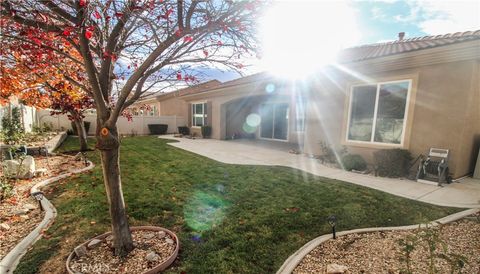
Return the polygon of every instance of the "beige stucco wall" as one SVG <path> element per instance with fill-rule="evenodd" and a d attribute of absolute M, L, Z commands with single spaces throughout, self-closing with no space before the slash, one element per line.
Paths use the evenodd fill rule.
<path fill-rule="evenodd" d="M 172 97 L 172 98 L 167 99 L 159 102 L 160 108 L 160 115 L 163 116 L 174 116 L 174 115 L 187 117 L 188 107 L 188 103 L 180 98 L 176 97 Z"/>
<path fill-rule="evenodd" d="M 251 113 L 258 113 L 258 107 L 261 103 L 268 102 L 283 102 L 289 104 L 289 127 L 288 142 L 293 143 L 303 143 L 303 134 L 294 131 L 295 127 L 295 105 L 292 93 L 291 86 L 286 85 L 272 80 L 265 80 L 244 85 L 231 87 L 220 90 L 198 94 L 194 96 L 183 97 L 188 103 L 201 102 L 207 102 L 211 103 L 212 108 L 210 113 L 212 121 L 212 138 L 217 139 L 224 139 L 231 138 L 232 133 L 238 130 L 243 124 L 247 115 Z M 244 98 L 251 98 L 244 107 L 242 106 L 240 111 L 234 114 L 230 111 L 235 108 L 231 104 L 245 104 Z M 277 87 L 274 93 L 266 93 L 265 86 L 270 83 L 273 83 Z M 192 132 L 200 133 L 199 129 L 191 128 Z M 256 134 L 258 138 L 258 130 Z"/>
<path fill-rule="evenodd" d="M 307 127 L 305 145 L 305 152 L 315 154 L 320 154 L 319 141 L 324 140 L 337 146 L 346 145 L 350 153 L 359 153 L 368 161 L 372 161 L 372 153 L 378 149 L 387 148 L 378 145 L 364 144 L 353 144 L 346 141 L 346 133 L 350 84 L 362 82 L 377 82 L 389 80 L 395 80 L 412 79 L 412 87 L 408 113 L 404 144 L 400 147 L 408 150 L 415 156 L 426 153 L 430 147 L 445 148 L 451 151 L 450 165 L 454 178 L 462 176 L 472 171 L 473 165 L 475 138 L 478 142 L 480 131 L 480 106 L 478 61 L 460 61 L 378 73 L 365 73 L 357 70 L 365 81 L 337 71 L 329 76 L 320 75 L 312 90 L 307 116 Z"/>

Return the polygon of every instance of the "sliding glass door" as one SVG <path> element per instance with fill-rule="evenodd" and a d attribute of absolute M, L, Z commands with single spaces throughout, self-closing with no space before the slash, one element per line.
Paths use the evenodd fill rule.
<path fill-rule="evenodd" d="M 273 103 L 271 104 L 265 104 L 261 105 L 260 110 L 261 119 L 260 132 L 260 137 L 265 139 L 269 139 L 282 140 L 284 141 L 288 139 L 288 123 L 289 105 L 286 103 Z"/>

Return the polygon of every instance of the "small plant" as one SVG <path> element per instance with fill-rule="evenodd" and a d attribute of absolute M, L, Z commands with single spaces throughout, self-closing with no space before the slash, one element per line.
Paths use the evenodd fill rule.
<path fill-rule="evenodd" d="M 384 177 L 403 177 L 408 175 L 409 169 L 409 165 L 412 159 L 411 153 L 407 150 L 401 149 L 383 149 L 385 150 L 380 150 L 373 153 L 376 172 L 377 175 Z"/>
<path fill-rule="evenodd" d="M 347 149 L 345 146 L 341 146 L 343 147 L 337 149 L 328 143 L 324 141 L 319 142 L 322 153 L 318 158 L 324 163 L 336 164 L 337 165 L 339 164 L 339 160 L 343 158 L 343 156 L 347 153 Z"/>
<path fill-rule="evenodd" d="M 202 126 L 201 129 L 202 137 L 205 138 L 210 138 L 212 130 L 211 126 Z"/>
<path fill-rule="evenodd" d="M 412 274 L 413 272 L 411 264 L 411 260 L 412 260 L 411 256 L 413 252 L 418 241 L 418 237 L 415 235 L 407 235 L 404 239 L 400 239 L 398 242 L 400 246 L 401 254 L 400 261 L 405 263 L 406 264 L 406 268 L 401 271 L 401 273 L 406 274 Z"/>
<path fill-rule="evenodd" d="M 188 127 L 184 126 L 180 126 L 179 128 L 178 126 L 178 132 L 183 135 L 189 135 L 190 133 L 190 131 Z"/>
<path fill-rule="evenodd" d="M 1 137 L 4 143 L 9 144 L 18 144 L 22 140 L 24 133 L 24 129 L 21 122 L 21 115 L 19 107 L 13 107 L 11 111 L 11 115 L 9 114 L 3 117 L 1 122 L 2 126 Z"/>
<path fill-rule="evenodd" d="M 9 179 L 4 176 L 0 176 L 0 201 L 2 201 L 12 196 L 14 193 L 12 184 L 11 184 Z"/>
<path fill-rule="evenodd" d="M 367 164 L 363 157 L 357 154 L 348 154 L 344 156 L 343 156 L 341 161 L 345 170 L 351 171 L 352 170 L 363 171 L 367 169 Z"/>
<path fill-rule="evenodd" d="M 400 261 L 405 263 L 405 268 L 399 273 L 406 274 L 414 273 L 412 266 L 411 255 L 418 246 L 428 252 L 428 273 L 431 274 L 438 273 L 435 263 L 436 259 L 440 259 L 445 261 L 450 265 L 450 274 L 461 273 L 461 270 L 467 262 L 465 256 L 449 252 L 447 244 L 442 240 L 441 235 L 443 225 L 434 226 L 427 224 L 422 228 L 421 225 L 414 234 L 406 236 L 406 238 L 398 241 L 401 250 Z"/>

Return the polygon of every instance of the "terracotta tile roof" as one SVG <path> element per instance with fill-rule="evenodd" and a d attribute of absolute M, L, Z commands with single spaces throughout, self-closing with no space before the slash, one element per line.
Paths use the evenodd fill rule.
<path fill-rule="evenodd" d="M 391 42 L 366 45 L 344 49 L 338 56 L 338 61 L 342 63 L 353 62 L 376 58 L 391 55 L 408 52 L 424 49 L 442 46 L 462 42 L 480 39 L 480 30 L 471 31 L 452 33 L 442 35 L 418 37 L 393 41 Z"/>

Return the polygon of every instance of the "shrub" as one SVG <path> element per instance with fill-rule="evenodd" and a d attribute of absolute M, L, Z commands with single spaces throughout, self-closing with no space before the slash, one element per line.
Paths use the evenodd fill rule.
<path fill-rule="evenodd" d="M 168 125 L 166 124 L 148 124 L 148 129 L 149 127 L 150 134 L 155 135 L 160 135 L 165 134 L 167 133 Z"/>
<path fill-rule="evenodd" d="M 411 153 L 407 150 L 401 149 L 386 149 L 384 150 L 380 150 L 373 153 L 374 157 L 374 163 L 376 168 L 376 172 L 379 176 L 388 177 L 403 177 L 408 175 L 409 169 L 409 165 L 412 159 Z"/>
<path fill-rule="evenodd" d="M 89 130 L 90 126 L 91 123 L 86 121 L 83 121 L 85 129 L 86 134 L 88 135 Z M 78 135 L 76 126 L 74 122 L 71 122 L 72 130 L 73 135 Z M 68 132 L 67 133 L 68 135 Z"/>
<path fill-rule="evenodd" d="M 1 124 L 2 122 L 2 127 L 1 136 L 4 143 L 9 144 L 15 144 L 19 143 L 22 139 L 24 134 L 24 129 L 21 122 L 21 113 L 19 107 L 12 107 L 11 115 L 9 114 L 5 115 L 2 119 Z"/>
<path fill-rule="evenodd" d="M 202 137 L 205 138 L 210 138 L 212 130 L 211 126 L 202 126 L 201 129 Z"/>
<path fill-rule="evenodd" d="M 183 135 L 189 135 L 190 133 L 189 127 L 185 126 L 179 126 L 178 128 L 178 132 Z"/>
<path fill-rule="evenodd" d="M 345 146 L 342 147 L 337 149 L 328 143 L 324 141 L 319 142 L 322 153 L 319 157 L 319 159 L 323 162 L 329 163 L 332 164 L 338 164 L 338 159 L 342 159 L 343 155 L 347 154 L 347 150 Z"/>
<path fill-rule="evenodd" d="M 363 157 L 357 154 L 348 154 L 342 157 L 342 163 L 345 169 L 349 171 L 353 170 L 362 171 L 366 170 L 367 166 L 367 164 Z"/>

